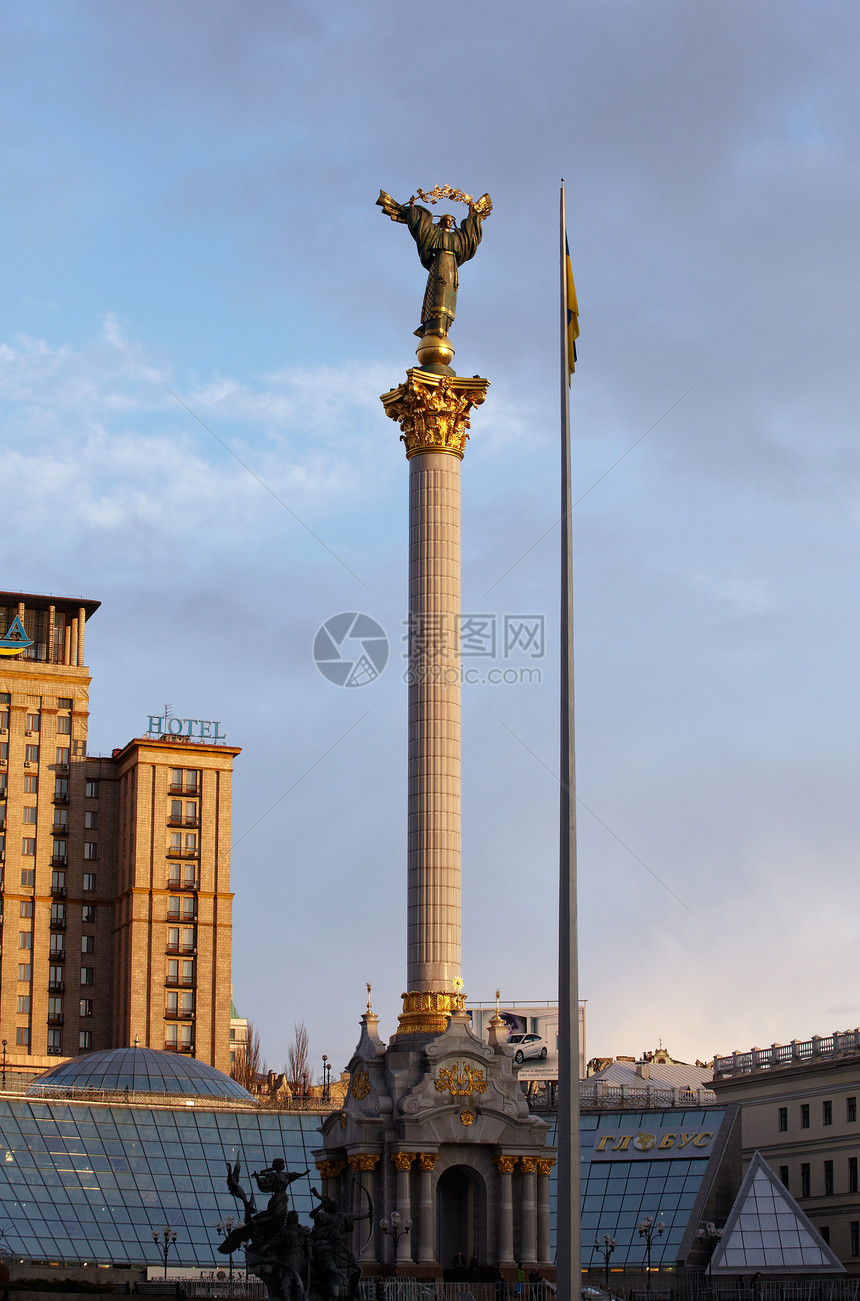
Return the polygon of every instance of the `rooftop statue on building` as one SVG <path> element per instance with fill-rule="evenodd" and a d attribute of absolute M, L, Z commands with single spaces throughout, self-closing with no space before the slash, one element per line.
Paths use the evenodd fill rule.
<path fill-rule="evenodd" d="M 434 203 L 441 197 L 467 203 L 469 212 L 458 228 L 453 215 L 443 213 L 435 224 L 431 211 L 415 202 L 414 194 L 406 204 L 400 204 L 382 190 L 376 203 L 391 220 L 406 224 L 416 243 L 422 266 L 429 272 L 421 313 L 421 325 L 414 333 L 420 338 L 428 335 L 447 336 L 449 328 L 455 317 L 458 286 L 458 267 L 474 256 L 482 237 L 482 222 L 492 211 L 492 203 L 487 193 L 474 203 L 472 197 L 448 186 L 438 187 L 427 195 L 419 188 L 417 195 Z"/>

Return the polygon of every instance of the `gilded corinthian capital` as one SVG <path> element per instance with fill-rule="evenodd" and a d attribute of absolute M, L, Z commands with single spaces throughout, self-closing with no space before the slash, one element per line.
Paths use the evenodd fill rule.
<path fill-rule="evenodd" d="M 391 1155 L 391 1160 L 397 1170 L 402 1171 L 409 1170 L 416 1158 L 417 1153 L 399 1152 Z"/>
<path fill-rule="evenodd" d="M 518 1161 L 518 1157 L 511 1155 L 498 1155 L 493 1157 L 493 1161 L 500 1173 L 512 1173 Z"/>
<path fill-rule="evenodd" d="M 399 423 L 408 459 L 425 452 L 446 452 L 462 459 L 469 433 L 471 409 L 485 402 L 489 381 L 476 377 L 471 379 L 434 375 L 413 367 L 407 373 L 407 381 L 381 397 L 387 415 Z"/>
<path fill-rule="evenodd" d="M 379 1154 L 355 1154 L 348 1156 L 349 1164 L 352 1170 L 357 1173 L 369 1172 L 375 1169 L 380 1159 Z"/>

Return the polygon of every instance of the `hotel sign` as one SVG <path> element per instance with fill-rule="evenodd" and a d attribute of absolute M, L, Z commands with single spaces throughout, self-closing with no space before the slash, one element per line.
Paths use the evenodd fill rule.
<path fill-rule="evenodd" d="M 702 1158 L 711 1156 L 715 1131 L 683 1131 L 661 1130 L 654 1132 L 643 1130 L 635 1131 L 607 1131 L 600 1129 L 599 1136 L 595 1133 L 594 1160 L 678 1158 Z"/>
<path fill-rule="evenodd" d="M 221 725 L 220 721 L 148 715 L 148 734 L 155 736 L 167 736 L 216 740 L 225 740 L 227 735 L 220 730 Z"/>
<path fill-rule="evenodd" d="M 33 640 L 27 638 L 21 619 L 17 614 L 13 619 L 4 637 L 0 638 L 0 655 L 9 657 L 19 655 L 27 648 L 33 644 Z"/>

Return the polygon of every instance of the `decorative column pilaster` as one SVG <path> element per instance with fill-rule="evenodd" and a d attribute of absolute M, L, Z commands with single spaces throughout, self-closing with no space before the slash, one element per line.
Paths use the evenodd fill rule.
<path fill-rule="evenodd" d="M 551 1170 L 556 1163 L 554 1158 L 537 1158 L 537 1260 L 540 1265 L 551 1265 L 549 1178 Z"/>
<path fill-rule="evenodd" d="M 435 1262 L 436 1219 L 435 1212 L 435 1199 L 432 1173 L 438 1158 L 437 1153 L 419 1153 L 417 1157 L 419 1172 L 419 1203 L 418 1246 L 417 1261 L 422 1264 L 431 1264 Z"/>
<path fill-rule="evenodd" d="M 315 1163 L 321 1179 L 321 1189 L 323 1196 L 331 1197 L 340 1200 L 340 1176 L 346 1168 L 346 1160 L 331 1159 L 333 1160 L 320 1160 Z"/>
<path fill-rule="evenodd" d="M 359 1208 L 353 1207 L 353 1213 L 362 1214 L 373 1208 L 373 1190 L 374 1172 L 380 1160 L 379 1154 L 361 1153 L 348 1156 L 349 1164 L 354 1175 L 358 1177 L 359 1183 L 366 1195 L 362 1200 L 364 1204 Z M 374 1222 L 365 1229 L 363 1220 L 356 1228 L 357 1241 L 356 1246 L 360 1263 L 371 1263 L 376 1261 L 375 1247 L 376 1227 Z"/>
<path fill-rule="evenodd" d="M 537 1260 L 537 1240 L 536 1181 L 537 1157 L 520 1157 L 521 1179 L 521 1242 L 520 1259 L 523 1264 L 535 1264 Z"/>
<path fill-rule="evenodd" d="M 409 589 L 408 893 L 407 985 L 398 1033 L 443 1033 L 451 1010 L 463 1006 L 460 971 L 460 464 L 468 435 L 471 409 L 484 402 L 489 381 L 434 374 L 412 367 L 405 383 L 381 397 L 387 415 L 399 423 L 409 462 Z"/>
<path fill-rule="evenodd" d="M 517 1162 L 517 1157 L 510 1155 L 498 1155 L 493 1158 L 493 1162 L 496 1166 L 499 1173 L 499 1211 L 498 1234 L 498 1256 L 500 1265 L 510 1265 L 514 1263 L 512 1174 Z"/>
<path fill-rule="evenodd" d="M 396 1207 L 402 1223 L 412 1220 L 410 1190 L 410 1171 L 417 1154 L 406 1152 L 393 1153 L 391 1158 L 396 1170 Z M 396 1264 L 412 1262 L 411 1229 L 399 1237 L 396 1247 Z"/>

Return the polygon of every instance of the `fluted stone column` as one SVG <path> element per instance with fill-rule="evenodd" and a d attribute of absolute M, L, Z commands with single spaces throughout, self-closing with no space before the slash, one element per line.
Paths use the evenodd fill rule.
<path fill-rule="evenodd" d="M 533 1264 L 537 1262 L 537 1231 L 536 1176 L 537 1159 L 533 1157 L 521 1157 L 520 1161 L 521 1175 L 521 1243 L 520 1258 L 523 1264 Z"/>
<path fill-rule="evenodd" d="M 373 1206 L 373 1191 L 374 1171 L 380 1160 L 380 1154 L 362 1153 L 351 1155 L 348 1159 L 351 1168 L 366 1196 L 362 1197 L 360 1206 L 353 1205 L 353 1213 L 363 1214 Z M 371 1263 L 376 1261 L 375 1246 L 375 1225 L 369 1226 L 363 1221 L 356 1226 L 356 1240 L 355 1250 L 360 1263 Z"/>
<path fill-rule="evenodd" d="M 436 1217 L 435 1194 L 432 1173 L 439 1154 L 433 1153 L 419 1153 L 417 1158 L 419 1171 L 419 1212 L 417 1261 L 422 1264 L 431 1264 L 435 1262 Z"/>
<path fill-rule="evenodd" d="M 551 1170 L 556 1163 L 554 1158 L 537 1158 L 537 1259 L 539 1264 L 546 1265 L 551 1264 L 550 1217 L 549 1178 Z"/>
<path fill-rule="evenodd" d="M 411 1167 L 416 1158 L 416 1153 L 400 1152 L 392 1155 L 391 1159 L 396 1169 L 396 1208 L 401 1218 L 401 1222 L 412 1220 L 410 1190 L 410 1173 Z M 408 1233 L 402 1233 L 397 1242 L 395 1259 L 398 1265 L 412 1261 L 411 1229 Z"/>
<path fill-rule="evenodd" d="M 460 469 L 472 407 L 485 401 L 487 380 L 439 376 L 413 367 L 405 383 L 381 398 L 388 415 L 399 422 L 409 464 L 409 584 L 408 878 L 407 985 L 399 1033 L 444 1031 L 451 1008 L 462 1005 L 460 960 Z"/>
<path fill-rule="evenodd" d="M 499 1173 L 498 1261 L 500 1265 L 509 1265 L 514 1263 L 513 1233 L 513 1202 L 512 1173 L 518 1160 L 515 1156 L 499 1155 L 492 1159 Z"/>

